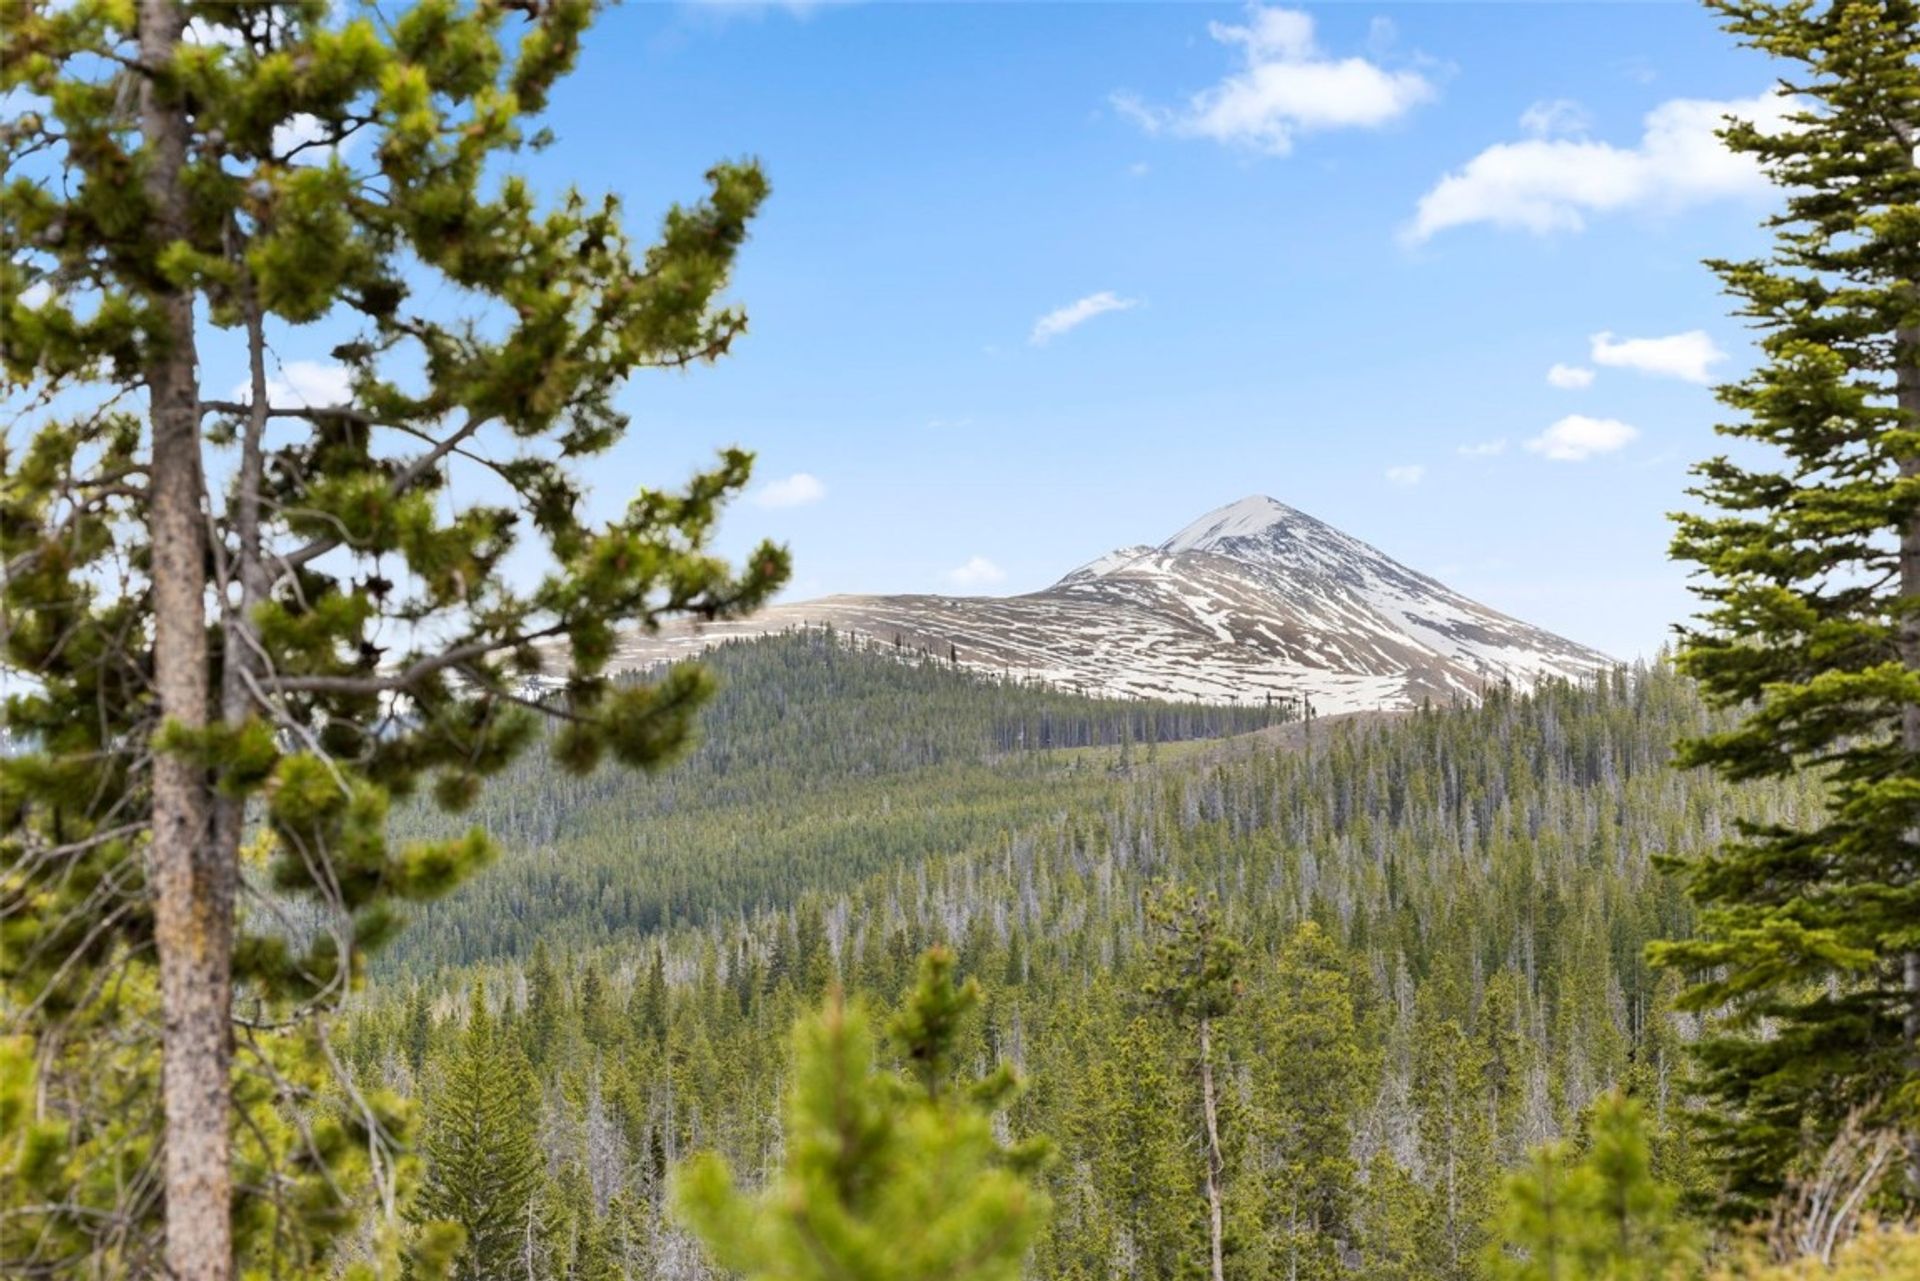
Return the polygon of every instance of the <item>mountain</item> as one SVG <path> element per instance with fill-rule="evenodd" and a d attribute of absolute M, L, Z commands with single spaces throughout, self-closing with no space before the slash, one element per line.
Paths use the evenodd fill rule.
<path fill-rule="evenodd" d="M 1269 497 L 1253 496 L 1209 513 L 1156 546 L 1134 546 L 1108 552 L 1040 591 L 1011 597 L 841 595 L 770 607 L 750 619 L 627 639 L 619 665 L 642 666 L 726 639 L 823 624 L 971 666 L 1102 695 L 1247 703 L 1307 699 L 1317 714 L 1407 707 L 1473 697 L 1503 681 L 1524 689 L 1547 677 L 1581 677 L 1613 666 L 1608 656 L 1480 605 L 1349 535 Z"/>

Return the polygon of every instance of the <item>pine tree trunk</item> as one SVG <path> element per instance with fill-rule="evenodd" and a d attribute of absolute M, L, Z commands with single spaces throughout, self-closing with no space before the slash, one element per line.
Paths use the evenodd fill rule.
<path fill-rule="evenodd" d="M 230 966 L 234 867 L 210 838 L 210 793 L 203 769 L 178 754 L 159 754 L 153 764 L 153 827 L 149 853 L 162 1007 L 166 1261 L 170 1274 L 185 1281 L 225 1281 L 231 1274 L 229 1127 L 230 1093 Z M 165 347 L 154 353 L 147 375 L 152 437 L 149 513 L 154 639 L 153 681 L 162 720 L 188 728 L 203 727 L 209 712 L 205 538 L 192 294 L 167 292 L 154 299 L 165 319 Z M 188 122 L 167 85 L 167 74 L 185 25 L 178 0 L 140 0 L 141 126 L 147 161 L 144 183 L 158 240 L 183 239 L 187 210 L 183 184 Z"/>
<path fill-rule="evenodd" d="M 1897 329 L 1894 352 L 1897 402 L 1905 417 L 1905 429 L 1920 427 L 1920 327 Z M 1907 1075 L 1920 1080 L 1920 952 L 1910 951 L 1903 956 L 1903 979 L 1906 1001 L 1903 1029 Z M 1920 513 L 1910 515 L 1902 532 L 1900 552 L 1900 595 L 1910 605 L 1920 600 Z M 1902 619 L 1899 631 L 1900 661 L 1909 669 L 1920 669 L 1920 614 L 1910 614 Z M 1909 759 L 1920 758 L 1920 705 L 1909 703 L 1902 711 L 1902 741 Z M 1909 1193 L 1920 1197 L 1920 1131 L 1909 1124 L 1905 1138 Z M 1901 462 L 1902 476 L 1920 475 L 1920 458 L 1908 457 Z M 1909 842 L 1920 841 L 1920 833 L 1909 833 Z"/>
<path fill-rule="evenodd" d="M 1204 1115 L 1208 1140 L 1206 1188 L 1210 1219 L 1211 1281 L 1223 1281 L 1223 1214 L 1220 1182 L 1223 1165 L 1218 1131 L 1214 1083 L 1210 1052 L 1210 1021 L 1203 1018 L 1199 1024 L 1200 1067 L 1202 1086 Z"/>

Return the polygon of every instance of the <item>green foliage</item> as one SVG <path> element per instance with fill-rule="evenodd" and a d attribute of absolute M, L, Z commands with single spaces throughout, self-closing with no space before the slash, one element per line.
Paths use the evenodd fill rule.
<path fill-rule="evenodd" d="M 1871 1281 L 1920 1275 L 1920 1231 L 1897 1225 L 1873 1225 L 1837 1250 L 1830 1263 L 1810 1256 L 1787 1263 L 1773 1262 L 1759 1250 L 1745 1251 L 1717 1265 L 1710 1274 L 1711 1281 Z"/>
<path fill-rule="evenodd" d="M 711 1148 L 751 1181 L 784 1150 L 781 1090 L 796 1078 L 786 1030 L 836 984 L 867 1009 L 898 1006 L 921 951 L 941 943 L 980 985 L 978 1012 L 957 1021 L 958 1071 L 1017 1063 L 1027 1087 L 1004 1111 L 1005 1141 L 1052 1138 L 1060 1156 L 1037 1176 L 1054 1209 L 1032 1246 L 1032 1273 L 1058 1278 L 1180 1278 L 1206 1266 L 1208 1242 L 1195 1031 L 1143 1000 L 1157 944 L 1141 905 L 1166 878 L 1217 901 L 1221 929 L 1240 943 L 1238 1003 L 1213 1030 L 1222 1140 L 1226 1276 L 1426 1280 L 1446 1273 L 1444 1153 L 1454 1137 L 1460 1272 L 1476 1276 L 1498 1177 L 1544 1138 L 1579 1133 L 1591 1100 L 1620 1085 L 1645 1100 L 1655 1170 L 1664 1182 L 1695 1187 L 1678 1054 L 1694 1025 L 1670 1008 L 1676 977 L 1646 967 L 1645 941 L 1688 930 L 1685 898 L 1650 867 L 1657 853 L 1699 853 L 1738 818 L 1768 822 L 1811 802 L 1813 779 L 1742 785 L 1668 767 L 1674 737 L 1722 722 L 1668 669 L 1373 724 L 1286 727 L 1227 741 L 1164 741 L 1155 762 L 1116 772 L 1117 745 L 1035 751 L 1018 746 L 1044 719 L 1102 725 L 1100 705 L 1043 690 L 1003 687 L 814 636 L 727 647 L 712 664 L 725 678 L 706 743 L 648 786 L 559 782 L 539 756 L 523 759 L 489 791 L 481 810 L 508 848 L 496 870 L 439 905 L 399 942 L 416 976 L 436 957 L 485 963 L 373 988 L 354 1019 L 348 1052 L 357 1074 L 421 1095 L 429 1109 L 460 1036 L 457 990 L 480 977 L 511 1041 L 539 1050 L 540 1144 L 554 1170 L 555 1268 L 574 1266 L 571 1241 L 603 1240 L 632 1275 L 678 1275 L 695 1248 L 666 1215 L 657 1177 L 686 1152 Z M 862 719 L 855 743 L 873 767 L 854 779 L 821 783 L 775 709 L 785 688 L 792 716 L 834 727 L 842 698 Z M 639 928 L 638 904 L 700 873 L 706 895 L 685 924 Z M 409 1065 L 422 1006 L 430 1012 L 423 1072 Z M 918 844 L 938 830 L 967 834 L 939 854 Z M 549 938 L 543 971 L 527 929 Z"/>
<path fill-rule="evenodd" d="M 1507 1177 L 1494 1232 L 1501 1245 L 1490 1252 L 1486 1269 L 1492 1281 L 1658 1281 L 1697 1275 L 1698 1256 L 1677 1209 L 1678 1189 L 1659 1180 L 1653 1172 L 1649 1131 L 1640 1103 L 1613 1092 L 1598 1099 L 1591 1113 L 1583 1151 L 1576 1153 L 1563 1144 L 1548 1144 L 1534 1151 L 1526 1168 Z"/>
<path fill-rule="evenodd" d="M 426 1116 L 421 1143 L 426 1172 L 411 1214 L 427 1225 L 451 1225 L 460 1231 L 460 1244 L 449 1260 L 452 1281 L 479 1281 L 524 1273 L 545 1250 L 550 1229 L 543 1203 L 545 1160 L 536 1143 L 535 1089 L 531 1070 L 515 1045 L 498 1034 L 488 1011 L 484 992 L 476 988 L 470 1002 L 467 1028 L 448 1064 Z"/>
<path fill-rule="evenodd" d="M 1432 1183 L 1420 1228 L 1420 1253 L 1424 1274 L 1436 1278 L 1472 1277 L 1484 1240 L 1484 1226 L 1493 1201 L 1494 1142 L 1485 1076 L 1486 1058 L 1460 1019 L 1445 1012 L 1456 1003 L 1442 987 L 1431 987 L 1420 992 L 1414 1027 L 1413 1091 L 1418 1111 L 1419 1151 Z"/>
<path fill-rule="evenodd" d="M 1419 1262 L 1420 1228 L 1424 1194 L 1414 1178 L 1383 1151 L 1370 1163 L 1358 1237 L 1362 1275 L 1374 1281 L 1418 1281 L 1427 1275 Z"/>
<path fill-rule="evenodd" d="M 57 1041 L 19 1036 L 0 1039 L 0 1191 L 10 1212 L 0 1223 L 2 1257 L 35 1260 L 48 1275 L 147 1276 L 162 1274 L 146 1226 L 160 1191 L 150 1175 L 159 1087 L 149 1044 L 139 1032 L 158 1016 L 150 976 L 138 970 L 65 1021 L 73 1036 Z M 250 1276 L 367 1278 L 396 1275 L 406 1257 L 420 1281 L 434 1277 L 434 1238 L 402 1243 L 394 1223 L 361 1222 L 360 1213 L 394 1183 L 410 1181 L 417 1162 L 385 1141 L 408 1130 L 415 1109 L 397 1091 L 369 1086 L 349 1100 L 330 1071 L 331 1051 L 322 1026 L 309 1025 L 279 1034 L 246 1033 L 249 1069 L 237 1082 L 235 1108 L 248 1122 L 235 1134 L 235 1180 L 256 1192 L 235 1202 L 235 1237 L 253 1266 Z M 345 1267 L 333 1250 L 338 1238 L 364 1226 L 355 1264 Z M 100 1221 L 117 1214 L 122 1220 L 104 1232 Z"/>
<path fill-rule="evenodd" d="M 891 645 L 818 629 L 716 647 L 701 659 L 720 687 L 701 715 L 701 742 L 638 790 L 611 773 L 577 779 L 537 752 L 491 780 L 471 812 L 451 817 L 419 802 L 395 813 L 396 832 L 445 840 L 476 823 L 513 854 L 454 899 L 425 905 L 375 964 L 397 970 L 529 954 L 536 945 L 579 950 L 670 926 L 736 919 L 740 912 L 791 902 L 802 889 L 852 889 L 876 873 L 961 850 L 979 850 L 1067 805 L 1091 806 L 1123 780 L 1114 747 L 1153 736 L 1169 760 L 1212 740 L 1277 723 L 1267 709 L 1085 698 L 1042 686 L 998 681 L 921 656 L 897 657 Z M 912 953 L 892 975 L 897 986 L 912 973 Z"/>
<path fill-rule="evenodd" d="M 1224 933 L 1216 901 L 1168 882 L 1148 899 L 1145 909 L 1147 931 L 1154 942 L 1143 991 L 1149 1001 L 1171 1016 L 1196 1037 L 1194 1063 L 1200 1088 L 1199 1135 L 1204 1156 L 1208 1235 L 1208 1274 L 1216 1281 L 1223 1281 L 1226 1253 L 1226 1217 L 1223 1186 L 1227 1161 L 1221 1136 L 1221 1104 L 1216 1087 L 1213 1035 L 1215 1022 L 1232 1013 L 1242 994 L 1237 972 L 1242 956 L 1241 944 Z M 1231 1137 L 1236 1127 L 1226 1127 Z"/>
<path fill-rule="evenodd" d="M 1366 1103 L 1365 1084 L 1378 1074 L 1357 1021 L 1352 979 L 1344 952 L 1318 922 L 1303 922 L 1283 944 L 1269 979 L 1249 993 L 1243 1015 L 1248 1025 L 1238 1045 L 1251 1077 L 1252 1097 L 1240 1124 L 1251 1136 L 1244 1145 L 1246 1176 L 1230 1183 L 1252 1216 L 1240 1248 L 1244 1256 L 1266 1255 L 1266 1266 L 1249 1265 L 1250 1275 L 1283 1275 L 1305 1281 L 1345 1276 L 1343 1247 L 1355 1241 L 1354 1204 L 1359 1189 L 1352 1149 L 1353 1130 Z"/>
<path fill-rule="evenodd" d="M 768 182 L 751 161 L 714 166 L 701 199 L 669 210 L 651 244 L 631 238 L 617 202 L 568 189 L 542 201 L 515 168 L 538 114 L 577 56 L 595 0 L 421 0 L 395 13 L 369 4 L 0 0 L 0 396 L 14 414 L 0 443 L 0 663 L 8 673 L 0 811 L 0 1010 L 34 1045 L 42 1086 L 18 1133 L 63 1136 L 62 1188 L 5 1184 L 0 1262 L 58 1274 L 90 1257 L 134 1274 L 155 1267 L 156 1043 L 163 1026 L 147 971 L 157 950 L 196 957 L 203 989 L 224 994 L 227 959 L 250 1025 L 285 1027 L 339 1010 L 413 905 L 444 895 L 499 853 L 484 829 L 464 820 L 395 840 L 388 819 L 395 800 L 466 812 L 530 748 L 577 772 L 605 759 L 658 770 L 682 752 L 711 683 L 692 667 L 620 682 L 608 674 L 618 629 L 750 611 L 788 576 L 786 552 L 762 544 L 737 572 L 710 550 L 719 511 L 748 482 L 751 456 L 735 448 L 675 492 L 644 490 L 608 520 L 589 516 L 588 470 L 629 428 L 623 397 L 635 372 L 719 359 L 746 328 L 744 312 L 721 299 Z M 330 1268 L 324 1244 L 352 1223 L 341 1197 L 392 1201 L 402 1125 L 366 1124 L 370 1175 L 311 1116 L 382 1112 L 309 1079 L 279 1090 L 248 1085 L 322 1050 L 297 1029 L 239 1038 L 234 1127 L 241 1267 Z M 170 859 L 194 858 L 192 935 L 157 937 L 148 871 L 163 842 L 149 832 L 160 779 L 208 831 L 166 834 Z M 316 405 L 280 386 L 276 351 L 325 334 L 348 394 Z M 247 391 L 175 387 L 209 347 L 245 358 Z M 183 430 L 186 465 L 167 462 L 142 407 Z M 73 1045 L 116 1030 L 105 1083 Z M 165 634 L 193 670 L 164 689 L 155 656 Z M 240 846 L 254 823 L 268 834 L 243 874 Z M 160 564 L 177 566 L 185 597 L 156 589 Z M 184 505 L 184 523 L 161 527 L 161 497 Z M 219 1048 L 201 1054 L 215 1082 L 227 1067 Z M 250 1135 L 290 1146 L 248 1155 Z M 255 1160 L 298 1173 L 255 1179 Z"/>
<path fill-rule="evenodd" d="M 1716 705 L 1744 710 L 1739 724 L 1692 738 L 1683 759 L 1738 779 L 1812 777 L 1821 783 L 1820 802 L 1782 822 L 1744 824 L 1722 850 L 1684 866 L 1688 887 L 1702 910 L 1698 937 L 1660 947 L 1658 957 L 1697 980 L 1684 1004 L 1718 1016 L 1700 1051 L 1703 1120 L 1730 1213 L 1756 1214 L 1774 1197 L 1803 1142 L 1820 1149 L 1850 1111 L 1873 1105 L 1881 1122 L 1913 1129 L 1920 1102 L 1920 882 L 1914 875 L 1920 808 L 1920 410 L 1920 171 L 1920 9 L 1909 0 L 1833 0 L 1829 3 L 1711 0 L 1736 38 L 1781 60 L 1798 109 L 1776 134 L 1735 123 L 1723 135 L 1732 150 L 1760 161 L 1783 189 L 1772 254 L 1763 260 L 1713 263 L 1759 337 L 1763 359 L 1749 376 L 1719 392 L 1737 417 L 1718 429 L 1744 448 L 1696 467 L 1704 510 L 1677 516 L 1676 555 L 1702 567 L 1703 618 L 1686 636 L 1680 662 Z"/>
<path fill-rule="evenodd" d="M 1195 890 L 1170 884 L 1160 887 L 1146 905 L 1147 928 L 1155 941 L 1145 992 L 1148 998 L 1177 1019 L 1201 1022 L 1222 1018 L 1233 1010 L 1242 992 L 1236 972 L 1242 952 L 1241 944 L 1223 932 L 1217 902 L 1202 898 Z"/>
<path fill-rule="evenodd" d="M 1042 1152 L 1031 1144 L 1008 1150 L 995 1138 L 991 1114 L 1008 1100 L 1014 1081 L 1006 1068 L 967 1088 L 954 1088 L 958 1022 L 980 999 L 976 985 L 955 986 L 951 954 L 935 949 L 923 959 L 920 980 L 892 1027 L 911 1076 L 905 1079 L 874 1072 L 872 1040 L 864 1014 L 836 999 L 795 1033 L 794 1080 L 787 1111 L 787 1155 L 766 1191 L 756 1196 L 737 1190 L 723 1161 L 711 1154 L 693 1159 L 679 1174 L 675 1204 L 721 1266 L 755 1279 L 840 1278 L 957 1279 L 1017 1278 L 1029 1243 L 1046 1217 L 1046 1198 L 1027 1184 Z"/>

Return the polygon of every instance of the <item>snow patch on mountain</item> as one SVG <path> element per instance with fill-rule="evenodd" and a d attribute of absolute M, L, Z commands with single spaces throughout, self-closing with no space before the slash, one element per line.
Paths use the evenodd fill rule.
<path fill-rule="evenodd" d="M 1041 680 L 1090 693 L 1227 702 L 1309 702 L 1317 713 L 1410 708 L 1424 701 L 1472 700 L 1502 682 L 1524 689 L 1550 677 L 1584 678 L 1613 665 L 1606 656 L 1476 603 L 1333 527 L 1271 498 L 1255 495 L 1208 513 L 1157 546 L 1129 546 L 1101 555 L 1042 591 L 1014 597 L 838 596 L 769 608 L 751 619 L 630 639 L 621 649 L 622 664 L 639 665 L 684 654 L 723 639 L 824 623 L 1014 678 Z"/>

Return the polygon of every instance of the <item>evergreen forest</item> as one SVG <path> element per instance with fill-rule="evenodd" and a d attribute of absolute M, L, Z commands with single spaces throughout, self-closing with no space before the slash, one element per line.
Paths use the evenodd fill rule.
<path fill-rule="evenodd" d="M 1657 657 L 1626 665 L 1497 613 L 1270 498 L 1220 509 L 1158 549 L 1125 548 L 1062 580 L 1077 617 L 1025 671 L 1066 674 L 1071 689 L 962 665 L 962 652 L 1025 656 L 1052 614 L 1016 611 L 1018 637 L 874 635 L 765 621 L 795 569 L 778 523 L 827 492 L 811 472 L 767 477 L 736 443 L 661 478 L 684 444 L 634 431 L 686 410 L 656 379 L 730 364 L 762 287 L 796 360 L 840 380 L 817 421 L 892 423 L 900 407 L 862 398 L 893 327 L 945 342 L 929 314 L 807 294 L 854 264 L 789 256 L 852 210 L 882 220 L 908 175 L 996 196 L 907 120 L 868 189 L 809 172 L 758 276 L 735 277 L 776 187 L 758 158 L 703 155 L 754 76 L 666 83 L 673 114 L 631 110 L 626 60 L 685 53 L 698 21 L 608 49 L 589 114 L 555 96 L 610 30 L 606 0 L 0 0 L 0 1276 L 52 1281 L 1844 1281 L 1920 1276 L 1920 0 L 1705 0 L 1710 19 L 1767 88 L 1743 100 L 1666 99 L 1627 147 L 1600 141 L 1582 104 L 1555 97 L 1416 201 L 1401 248 L 1453 226 L 1570 235 L 1603 215 L 1753 197 L 1760 233 L 1705 263 L 1745 335 L 1737 361 L 1700 328 L 1657 339 L 1591 334 L 1592 363 L 1714 388 L 1723 442 L 1663 511 L 1693 600 Z M 1376 18 L 1362 55 L 1333 52 L 1309 11 L 1255 2 L 1205 30 L 1238 61 L 1182 109 L 1110 91 L 1111 121 L 1195 153 L 1230 134 L 1276 162 L 1307 132 L 1378 129 L 1438 100 L 1439 65 Z M 1022 410 L 1085 399 L 1085 322 L 1247 327 L 1231 307 L 1150 310 L 1113 288 L 1038 316 Z M 1636 426 L 1572 413 L 1520 442 L 1506 461 L 1624 484 Z M 1061 522 L 1175 483 L 1169 448 L 1239 470 L 1156 426 L 1129 495 L 1022 473 Z M 1342 230 L 1358 164 L 1299 162 L 1319 231 Z M 1327 317 L 1247 289 L 1276 319 L 1255 350 L 1307 351 Z M 634 660 L 634 638 L 700 634 L 742 636 L 664 665 Z M 1613 606 L 1654 571 L 1614 547 L 1626 578 L 1554 583 Z M 1194 690 L 1265 680 L 1211 704 L 1090 696 L 1086 689 Z M 1366 377 L 1399 378 L 1374 327 L 1410 275 L 1367 304 Z M 937 91 L 941 78 L 849 39 L 855 64 Z M 1231 250 L 1236 288 L 1248 254 L 1183 216 L 1156 243 Z M 797 386 L 775 378 L 696 421 L 733 424 Z M 1317 356 L 1345 414 L 1402 419 Z M 770 513 L 769 538 L 732 544 L 721 520 L 741 499 Z M 557 120 L 587 121 L 621 157 L 563 149 Z M 1162 671 L 1150 686 L 1088 675 L 1112 655 Z M 1209 431 L 1217 387 L 1196 383 L 1174 411 Z M 944 253 L 914 216 L 866 235 Z M 1447 295 L 1430 314 L 1495 316 L 1498 299 Z M 974 588 L 1006 573 L 977 554 L 943 580 Z M 1597 370 L 1553 364 L 1552 393 L 1584 390 Z M 859 8 L 881 28 L 937 6 Z M 1564 548 L 1516 518 L 1497 539 Z M 1410 492 L 1427 464 L 1402 462 L 1383 481 Z M 1490 467 L 1508 438 L 1453 449 Z M 1279 466 L 1303 435 L 1258 437 Z M 954 204 L 969 239 L 989 206 Z"/>
<path fill-rule="evenodd" d="M 793 1077 L 789 1028 L 835 994 L 882 1012 L 906 997 L 919 954 L 944 947 L 983 997 L 959 1051 L 973 1072 L 1011 1064 L 1027 1084 L 1003 1118 L 1008 1135 L 1055 1145 L 1039 1179 L 1054 1209 L 1031 1251 L 1030 1276 L 1204 1276 L 1208 1250 L 1199 1096 L 1182 1027 L 1145 996 L 1154 948 L 1149 903 L 1168 881 L 1209 894 L 1241 949 L 1237 1000 L 1217 1024 L 1225 1272 L 1235 1277 L 1484 1277 L 1503 1177 L 1543 1144 L 1586 1134 L 1596 1104 L 1620 1090 L 1644 1108 L 1652 1175 L 1679 1190 L 1704 1190 L 1702 1138 L 1687 1122 L 1684 1050 L 1701 1021 L 1674 1008 L 1681 976 L 1648 967 L 1648 942 L 1689 933 L 1692 909 L 1661 861 L 1696 856 L 1739 824 L 1781 822 L 1819 801 L 1811 781 L 1737 785 L 1673 764 L 1673 743 L 1724 723 L 1668 664 L 1406 715 L 1256 725 L 1266 711 L 1105 703 L 997 681 L 815 631 L 722 647 L 712 661 L 724 680 L 700 746 L 683 764 L 648 782 L 563 781 L 533 759 L 498 782 L 479 811 L 509 855 L 459 896 L 422 911 L 351 1018 L 342 1050 L 365 1080 L 420 1099 L 426 1135 L 476 1134 L 468 1150 L 426 1141 L 430 1184 L 538 1208 L 501 1251 L 536 1251 L 540 1277 L 708 1276 L 708 1264 L 670 1212 L 669 1171 L 694 1152 L 713 1151 L 756 1180 L 782 1158 L 781 1100 Z"/>

